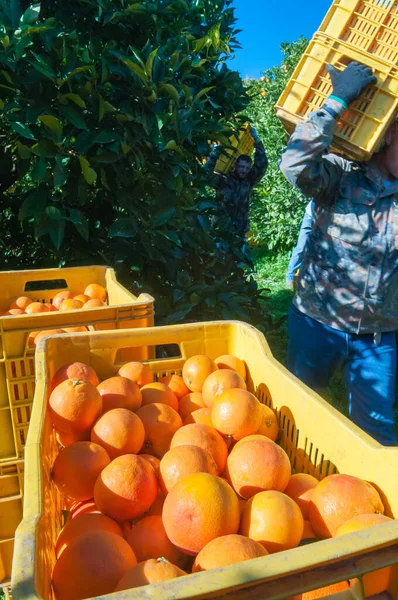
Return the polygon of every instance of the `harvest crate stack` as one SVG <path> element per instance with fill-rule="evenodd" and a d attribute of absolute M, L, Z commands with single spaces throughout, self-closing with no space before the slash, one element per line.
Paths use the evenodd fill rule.
<path fill-rule="evenodd" d="M 113 269 L 101 266 L 73 268 L 0 272 L 0 311 L 2 315 L 0 319 L 0 497 L 1 508 L 0 529 L 0 586 L 7 596 L 9 592 L 15 530 L 22 517 L 24 470 L 24 452 L 31 415 L 35 384 L 35 346 L 31 344 L 32 332 L 60 330 L 79 327 L 85 327 L 93 331 L 153 326 L 154 320 L 154 299 L 146 293 L 135 297 L 117 281 Z M 107 305 L 84 309 L 3 316 L 15 299 L 25 296 L 36 302 L 51 303 L 56 294 L 68 289 L 73 292 L 82 294 L 87 286 L 92 283 L 99 284 L 107 290 Z M 124 354 L 126 358 L 138 359 L 148 358 L 147 348 L 143 348 L 137 353 Z"/>
<path fill-rule="evenodd" d="M 306 50 L 276 105 L 277 115 L 288 133 L 292 133 L 299 122 L 307 117 L 308 113 L 319 108 L 332 90 L 331 80 L 325 66 L 329 63 L 342 71 L 351 61 L 357 61 L 371 67 L 377 78 L 377 83 L 365 91 L 342 115 L 337 125 L 332 148 L 356 160 L 368 160 L 379 146 L 389 125 L 398 115 L 398 4 L 390 0 L 335 0 Z"/>
<path fill-rule="evenodd" d="M 93 368 L 101 380 L 114 376 L 121 366 L 118 350 L 172 344 L 180 348 L 174 357 L 145 361 L 156 381 L 170 374 L 181 375 L 187 359 L 203 354 L 214 360 L 222 355 L 233 355 L 245 362 L 247 389 L 276 413 L 279 425 L 280 436 L 278 441 L 296 473 L 309 473 L 319 480 L 336 473 L 342 473 L 371 482 L 380 495 L 387 517 L 398 517 L 398 500 L 396 480 L 398 469 L 398 449 L 382 447 L 294 377 L 272 357 L 264 336 L 254 328 L 244 323 L 223 321 L 153 328 L 130 331 L 83 333 L 48 338 L 40 342 L 36 355 L 37 383 L 31 424 L 26 449 L 26 480 L 24 518 L 17 531 L 13 568 L 12 591 L 14 600 L 53 598 L 52 573 L 55 562 L 54 546 L 61 527 L 65 501 L 51 477 L 52 464 L 59 451 L 48 406 L 51 381 L 57 370 L 69 361 L 71 356 Z M 372 528 L 279 552 L 219 569 L 206 571 L 136 589 L 110 594 L 111 599 L 175 598 L 181 600 L 223 597 L 245 598 L 252 597 L 274 600 L 291 597 L 298 593 L 348 579 L 361 577 L 365 572 L 388 568 L 383 599 L 398 600 L 398 521 L 390 521 Z M 365 600 L 360 580 L 356 578 L 344 596 L 345 600 Z"/>

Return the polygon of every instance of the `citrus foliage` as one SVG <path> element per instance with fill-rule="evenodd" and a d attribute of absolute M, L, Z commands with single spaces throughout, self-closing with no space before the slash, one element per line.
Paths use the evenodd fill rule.
<path fill-rule="evenodd" d="M 238 317 L 248 320 L 259 312 L 257 287 L 245 277 L 252 264 L 227 229 L 215 240 L 210 230 L 210 219 L 215 207 L 213 195 L 208 193 L 202 165 L 209 153 L 209 141 L 227 144 L 230 133 L 239 127 L 248 98 L 239 74 L 227 68 L 227 57 L 237 46 L 233 0 L 45 0 L 39 4 L 0 0 L 0 101 L 1 129 L 8 152 L 12 152 L 18 176 L 15 186 L 1 199 L 4 265 L 8 268 L 19 268 L 106 263 L 116 267 L 122 280 L 136 292 L 144 289 L 156 297 L 158 315 L 171 322 L 187 318 L 192 319 Z"/>

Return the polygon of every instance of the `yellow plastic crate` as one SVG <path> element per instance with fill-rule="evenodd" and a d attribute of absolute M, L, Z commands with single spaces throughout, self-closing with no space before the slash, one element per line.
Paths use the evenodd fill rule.
<path fill-rule="evenodd" d="M 398 67 L 398 4 L 390 0 L 335 0 L 320 26 L 319 31 L 348 43 Z"/>
<path fill-rule="evenodd" d="M 363 478 L 373 483 L 381 493 L 388 514 L 398 516 L 398 449 L 382 447 L 294 377 L 272 357 L 264 336 L 253 327 L 243 323 L 223 321 L 116 332 L 55 336 L 41 342 L 36 355 L 37 383 L 31 426 L 25 451 L 26 459 L 24 518 L 17 531 L 13 564 L 12 591 L 14 600 L 52 599 L 51 574 L 55 559 L 54 544 L 61 525 L 62 498 L 51 480 L 51 468 L 58 450 L 47 409 L 48 383 L 57 369 L 66 362 L 71 354 L 78 360 L 91 364 L 101 378 L 107 378 L 118 371 L 117 357 L 119 348 L 178 344 L 180 355 L 172 358 L 147 361 L 156 378 L 168 374 L 181 372 L 184 361 L 193 354 L 204 353 L 213 358 L 231 352 L 245 361 L 249 369 L 248 388 L 264 403 L 272 407 L 277 413 L 281 430 L 281 445 L 286 450 L 295 471 L 311 473 L 320 479 L 338 471 Z M 107 596 L 110 600 L 189 599 L 220 598 L 281 600 L 300 592 L 350 578 L 394 563 L 389 589 L 389 600 L 398 600 L 398 521 L 342 537 L 324 541 L 223 568 Z M 362 596 L 357 583 L 343 599 L 361 600 Z"/>
<path fill-rule="evenodd" d="M 254 140 L 251 134 L 251 128 L 249 123 L 247 123 L 240 133 L 239 138 L 232 136 L 229 140 L 233 148 L 225 148 L 224 151 L 226 154 L 222 154 L 217 161 L 215 168 L 215 172 L 226 175 L 233 170 L 236 161 L 239 156 L 243 154 L 251 155 L 254 148 Z"/>
<path fill-rule="evenodd" d="M 22 519 L 23 501 L 24 467 L 23 460 L 13 462 L 9 462 L 0 464 L 0 579 L 2 590 L 7 600 L 11 597 L 10 579 L 14 546 L 14 542 L 15 530 Z"/>
<path fill-rule="evenodd" d="M 332 90 L 332 84 L 325 65 L 329 63 L 342 71 L 351 61 L 358 61 L 371 67 L 377 78 L 377 84 L 367 89 L 341 116 L 336 128 L 331 149 L 342 153 L 355 160 L 368 160 L 381 143 L 388 127 L 398 114 L 398 68 L 376 56 L 322 33 L 317 33 L 309 44 L 278 101 L 276 106 L 277 116 L 282 122 L 287 132 L 292 133 L 299 122 L 305 119 L 309 112 L 319 109 Z"/>
<path fill-rule="evenodd" d="M 103 266 L 83 267 L 41 270 L 0 272 L 0 312 L 4 313 L 18 296 L 27 295 L 38 302 L 50 302 L 56 293 L 65 289 L 82 293 L 89 283 L 98 283 L 107 288 L 109 306 L 89 309 L 60 312 L 41 313 L 30 315 L 0 317 L 0 463 L 22 457 L 28 431 L 35 385 L 34 358 L 35 349 L 28 346 L 28 338 L 31 331 L 59 329 L 87 324 L 92 330 L 107 330 L 125 328 L 147 327 L 154 325 L 154 299 L 147 294 L 142 294 L 137 298 L 118 282 L 113 269 Z M 147 350 L 143 349 L 129 354 L 132 359 L 148 358 Z"/>

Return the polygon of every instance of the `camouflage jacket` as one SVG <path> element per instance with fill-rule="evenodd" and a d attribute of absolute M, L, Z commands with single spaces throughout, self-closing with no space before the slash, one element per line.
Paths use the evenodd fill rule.
<path fill-rule="evenodd" d="M 253 165 L 249 173 L 245 179 L 240 179 L 234 171 L 228 175 L 214 174 L 213 184 L 217 190 L 217 195 L 232 222 L 234 229 L 239 233 L 243 235 L 249 230 L 249 203 L 250 193 L 252 189 L 263 177 L 268 167 L 268 161 L 263 144 L 258 140 L 255 145 L 255 155 Z M 206 164 L 206 170 L 213 172 L 218 158 L 217 156 L 212 156 Z"/>
<path fill-rule="evenodd" d="M 308 197 L 313 197 L 317 207 L 314 226 L 308 241 L 294 302 L 299 310 L 320 322 L 345 332 L 361 334 L 398 330 L 398 180 L 394 182 L 385 182 L 375 161 L 356 163 L 326 152 L 331 142 L 336 122 L 332 115 L 321 108 L 309 116 L 308 120 L 298 125 L 283 154 L 280 166 L 286 178 Z M 341 104 L 329 99 L 326 104 L 336 111 L 341 110 Z"/>

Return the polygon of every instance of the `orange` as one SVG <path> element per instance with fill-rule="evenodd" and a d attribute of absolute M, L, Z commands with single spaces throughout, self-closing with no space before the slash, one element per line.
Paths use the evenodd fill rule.
<path fill-rule="evenodd" d="M 154 558 L 156 559 L 162 557 L 181 568 L 184 568 L 187 564 L 189 558 L 179 550 L 171 543 L 166 534 L 161 515 L 155 515 L 142 518 L 135 524 L 130 529 L 126 539 L 132 548 L 136 556 L 138 562 Z"/>
<path fill-rule="evenodd" d="M 182 419 L 184 420 L 193 412 L 197 410 L 206 406 L 204 402 L 202 394 L 198 392 L 193 392 L 185 395 L 179 401 L 179 413 Z"/>
<path fill-rule="evenodd" d="M 218 369 L 218 368 L 214 361 L 205 355 L 197 355 L 187 359 L 185 363 L 184 363 L 182 375 L 186 386 L 193 392 L 201 392 L 205 381 L 210 374 Z"/>
<path fill-rule="evenodd" d="M 218 467 L 219 473 L 223 473 L 227 460 L 228 450 L 225 442 L 219 433 L 214 429 L 207 425 L 195 423 L 181 427 L 175 434 L 170 444 L 170 448 L 174 448 L 178 446 L 187 445 L 192 445 L 201 447 L 211 455 Z"/>
<path fill-rule="evenodd" d="M 196 557 L 193 565 L 192 572 L 205 571 L 226 566 L 267 555 L 267 550 L 259 543 L 247 537 L 237 534 L 230 534 L 215 539 L 209 542 L 199 553 Z"/>
<path fill-rule="evenodd" d="M 176 395 L 179 401 L 183 397 L 189 394 L 189 390 L 185 384 L 183 379 L 181 376 L 173 374 L 173 375 L 166 376 L 160 379 L 160 382 L 168 386 Z"/>
<path fill-rule="evenodd" d="M 344 591 L 349 589 L 351 587 L 347 581 L 337 583 L 333 584 L 307 592 L 302 593 L 290 598 L 290 600 L 316 600 L 319 598 L 328 597 L 338 592 Z"/>
<path fill-rule="evenodd" d="M 24 296 L 20 296 L 22 297 L 18 297 L 15 301 L 13 301 L 10 307 L 10 310 L 15 309 L 21 309 L 24 313 L 25 311 L 27 306 L 29 305 L 33 302 L 31 298 Z"/>
<path fill-rule="evenodd" d="M 241 497 L 248 499 L 259 492 L 267 490 L 276 490 L 282 492 L 287 486 L 291 473 L 291 467 L 288 456 L 283 449 L 270 440 L 266 439 L 257 439 L 245 442 L 244 439 L 232 449 L 227 461 L 227 472 L 228 478 L 231 482 L 234 489 Z"/>
<path fill-rule="evenodd" d="M 243 510 L 240 529 L 240 533 L 249 537 L 257 541 L 263 545 L 269 553 L 273 553 L 297 547 L 301 541 L 304 528 L 304 520 L 297 504 L 290 498 L 281 492 L 273 490 L 267 490 L 254 495 L 247 503 Z"/>
<path fill-rule="evenodd" d="M 304 520 L 304 528 L 301 542 L 308 540 L 314 540 L 318 539 L 316 536 L 310 523 L 308 520 Z"/>
<path fill-rule="evenodd" d="M 38 331 L 32 331 L 34 332 L 30 332 L 28 336 L 28 345 L 29 347 L 33 347 L 35 345 L 34 343 L 35 339 L 40 332 Z"/>
<path fill-rule="evenodd" d="M 217 397 L 212 407 L 211 420 L 213 425 L 222 435 L 230 437 L 237 441 L 249 435 L 253 434 L 258 430 L 263 418 L 262 406 L 255 396 L 246 390 L 234 388 L 226 391 Z M 216 374 L 233 372 L 226 369 L 215 373 Z"/>
<path fill-rule="evenodd" d="M 80 309 L 83 307 L 83 303 L 82 303 L 75 299 L 70 298 L 63 301 L 59 307 L 59 311 L 75 310 Z"/>
<path fill-rule="evenodd" d="M 156 499 L 158 491 L 158 484 L 153 467 L 144 459 L 139 456 L 131 454 L 126 454 L 115 459 L 102 471 L 96 482 L 94 490 L 94 500 L 100 511 L 117 520 L 129 520 L 142 515 L 147 511 Z"/>
<path fill-rule="evenodd" d="M 91 440 L 105 448 L 112 460 L 115 458 L 124 454 L 135 454 L 139 452 L 144 444 L 145 432 L 143 424 L 139 417 L 130 410 L 122 408 L 117 408 L 105 412 L 96 422 L 91 431 Z"/>
<path fill-rule="evenodd" d="M 157 479 L 159 480 L 160 476 L 160 460 L 156 456 L 144 453 L 141 453 L 140 456 L 149 462 L 152 466 L 154 468 Z"/>
<path fill-rule="evenodd" d="M 68 290 L 64 291 L 63 291 L 56 294 L 52 301 L 52 304 L 59 310 L 60 307 L 63 301 L 67 299 L 72 299 L 73 297 L 73 293 Z"/>
<path fill-rule="evenodd" d="M 84 501 L 74 502 L 70 508 L 69 515 L 69 520 L 76 518 L 81 515 L 88 514 L 96 514 L 100 513 L 100 512 L 93 499 L 91 499 Z"/>
<path fill-rule="evenodd" d="M 204 424 L 213 428 L 213 424 L 212 422 L 211 415 L 212 409 L 209 407 L 205 407 L 194 411 L 186 417 L 183 424 L 186 425 L 195 423 Z"/>
<path fill-rule="evenodd" d="M 76 538 L 62 553 L 54 567 L 53 574 L 53 582 L 55 597 L 59 600 L 68 600 L 98 597 L 113 592 L 118 582 L 127 571 L 137 564 L 133 551 L 126 541 L 119 535 L 106 531 L 90 531 Z"/>
<path fill-rule="evenodd" d="M 219 398 L 224 392 L 237 388 L 244 390 L 246 390 L 246 385 L 242 377 L 235 371 L 228 369 L 222 369 L 213 372 L 208 376 L 203 385 L 202 391 L 203 399 L 207 407 L 213 407 L 215 400 Z M 260 422 L 258 426 L 259 428 Z"/>
<path fill-rule="evenodd" d="M 230 369 L 236 371 L 242 378 L 245 382 L 247 375 L 246 370 L 246 366 L 244 361 L 233 355 L 223 355 L 214 360 L 219 369 Z"/>
<path fill-rule="evenodd" d="M 143 363 L 136 361 L 131 362 L 127 363 L 120 368 L 118 372 L 119 376 L 125 377 L 135 382 L 140 387 L 153 382 L 153 374 L 151 371 L 149 366 Z"/>
<path fill-rule="evenodd" d="M 309 507 L 309 519 L 316 534 L 320 539 L 333 537 L 340 526 L 351 517 L 366 513 L 384 513 L 384 507 L 377 491 L 370 483 L 353 476 L 341 474 L 335 474 L 326 477 L 313 489 Z"/>
<path fill-rule="evenodd" d="M 121 579 L 115 589 L 116 592 L 119 591 L 143 586 L 154 583 L 168 580 L 186 575 L 187 573 L 169 562 L 164 558 L 159 558 L 157 559 L 150 559 L 138 564 L 126 573 Z"/>
<path fill-rule="evenodd" d="M 82 303 L 83 304 L 84 304 L 91 299 L 90 298 L 88 295 L 82 294 L 78 294 L 74 296 L 73 295 L 73 299 L 78 301 Z"/>
<path fill-rule="evenodd" d="M 53 423 L 56 428 L 67 433 L 76 433 L 85 431 L 91 427 L 102 412 L 102 398 L 96 387 L 87 381 L 82 381 L 67 379 L 55 388 L 50 395 L 49 402 L 50 415 Z"/>
<path fill-rule="evenodd" d="M 107 290 L 101 285 L 96 283 L 92 283 L 85 288 L 84 295 L 85 295 L 92 299 L 98 299 L 102 301 L 103 302 L 105 302 L 107 298 Z"/>
<path fill-rule="evenodd" d="M 236 495 L 230 486 L 219 477 L 206 473 L 196 473 L 186 477 L 173 486 L 166 497 L 164 504 L 162 517 L 167 536 L 173 544 L 189 555 L 196 555 L 212 540 L 223 535 L 233 534 L 238 532 L 240 517 L 239 504 Z"/>
<path fill-rule="evenodd" d="M 72 333 L 87 332 L 88 330 L 89 329 L 85 326 L 78 326 L 74 327 L 64 328 L 64 332 L 68 333 Z"/>
<path fill-rule="evenodd" d="M 87 500 L 93 498 L 94 492 L 94 486 L 97 478 L 105 467 L 110 464 L 110 459 L 105 449 L 97 444 L 91 442 L 84 441 L 77 442 L 61 449 L 53 464 L 52 475 L 54 482 L 61 494 L 77 501 Z"/>
<path fill-rule="evenodd" d="M 97 387 L 103 402 L 103 411 L 105 412 L 111 409 L 120 408 L 125 408 L 134 411 L 140 407 L 142 402 L 142 397 L 141 392 L 137 384 L 126 378 L 119 376 L 115 376 L 102 381 Z"/>
<path fill-rule="evenodd" d="M 90 309 L 94 308 L 103 307 L 107 305 L 102 301 L 100 299 L 96 299 L 94 298 L 89 300 L 81 307 L 84 309 Z"/>
<path fill-rule="evenodd" d="M 34 338 L 34 345 L 37 346 L 39 342 L 42 338 L 54 335 L 66 333 L 61 329 L 55 329 L 53 330 L 47 330 L 39 331 L 35 337 Z"/>
<path fill-rule="evenodd" d="M 214 475 L 218 475 L 218 467 L 211 455 L 205 450 L 199 446 L 187 445 L 174 447 L 165 454 L 160 463 L 160 483 L 163 490 L 166 493 L 177 483 L 185 477 L 192 474 L 202 472 Z"/>
<path fill-rule="evenodd" d="M 76 442 L 81 441 L 90 441 L 90 429 L 82 432 L 74 433 L 66 433 L 62 431 L 55 429 L 55 435 L 57 441 L 61 446 L 66 447 Z"/>
<path fill-rule="evenodd" d="M 171 407 L 178 412 L 178 399 L 176 395 L 166 384 L 158 382 L 152 382 L 154 383 L 147 384 L 141 387 L 142 401 L 142 406 L 147 405 L 151 403 L 162 403 L 167 405 Z"/>
<path fill-rule="evenodd" d="M 163 507 L 165 499 L 165 495 L 161 489 L 159 487 L 159 490 L 156 498 L 154 502 L 149 509 L 145 514 L 145 516 L 158 515 L 162 516 Z"/>
<path fill-rule="evenodd" d="M 279 432 L 279 428 L 278 424 L 277 417 L 273 410 L 267 406 L 263 404 L 261 404 L 263 414 L 262 421 L 259 428 L 256 433 L 264 436 L 274 441 L 278 438 Z"/>
<path fill-rule="evenodd" d="M 287 486 L 283 492 L 293 499 L 298 505 L 302 513 L 305 520 L 308 520 L 309 516 L 309 507 L 312 491 L 317 485 L 320 482 L 314 477 L 305 473 L 298 473 L 291 475 Z"/>
<path fill-rule="evenodd" d="M 48 312 L 48 307 L 46 307 L 44 303 L 38 302 L 33 302 L 27 306 L 25 310 L 26 315 L 27 314 L 35 314 L 39 313 Z"/>
<path fill-rule="evenodd" d="M 15 316 L 25 314 L 25 311 L 19 308 L 12 308 L 10 309 L 1 316 Z"/>
<path fill-rule="evenodd" d="M 45 305 L 47 309 L 47 312 L 57 312 L 58 310 L 59 309 L 52 304 L 50 303 L 44 303 L 44 307 Z"/>
<path fill-rule="evenodd" d="M 115 521 L 100 513 L 92 513 L 90 514 L 83 514 L 73 519 L 68 520 L 58 536 L 55 548 L 56 557 L 59 558 L 60 555 L 71 542 L 77 537 L 87 532 L 96 530 L 101 531 L 108 531 L 116 534 L 122 536 L 122 531 L 119 525 Z"/>
<path fill-rule="evenodd" d="M 351 518 L 342 524 L 337 530 L 335 537 L 347 534 L 380 524 L 393 521 L 394 520 L 384 515 L 372 513 L 374 514 L 362 514 Z M 386 567 L 375 571 L 364 574 L 362 579 L 364 587 L 365 596 L 368 597 L 384 592 L 388 587 L 391 576 L 391 567 Z"/>
<path fill-rule="evenodd" d="M 84 363 L 79 362 L 75 362 L 64 365 L 57 370 L 52 379 L 51 384 L 52 390 L 59 385 L 59 384 L 68 379 L 83 381 L 89 381 L 92 385 L 97 386 L 99 382 L 98 376 L 92 367 Z"/>
<path fill-rule="evenodd" d="M 159 403 L 152 403 L 141 407 L 137 412 L 137 416 L 142 420 L 145 432 L 145 440 L 143 449 L 146 453 L 156 455 L 160 460 L 169 449 L 171 441 L 177 430 L 182 427 L 182 420 L 178 413 L 168 405 Z"/>

